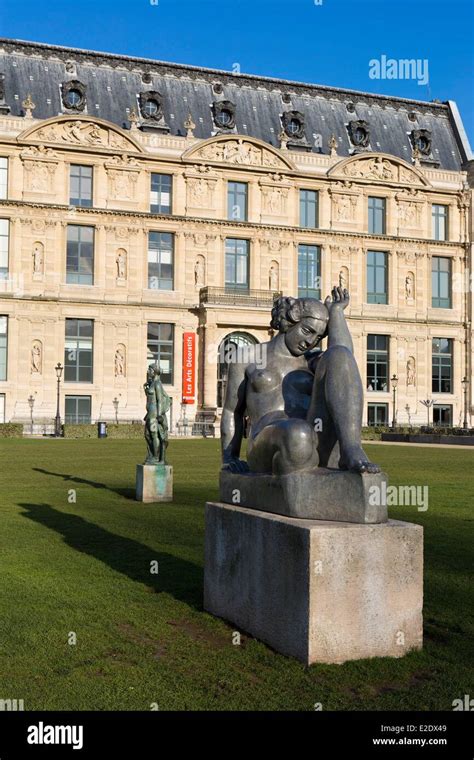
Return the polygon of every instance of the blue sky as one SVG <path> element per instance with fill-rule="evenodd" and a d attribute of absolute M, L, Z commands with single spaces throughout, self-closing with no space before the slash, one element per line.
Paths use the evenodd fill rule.
<path fill-rule="evenodd" d="M 242 72 L 273 76 L 424 100 L 456 100 L 473 148 L 474 140 L 474 0 L 127 0 L 0 0 L 0 36 L 94 49 L 230 70 L 237 62 Z M 369 62 L 384 55 L 389 59 L 418 59 L 428 62 L 429 82 L 425 84 L 405 79 L 373 79 L 369 77 Z"/>

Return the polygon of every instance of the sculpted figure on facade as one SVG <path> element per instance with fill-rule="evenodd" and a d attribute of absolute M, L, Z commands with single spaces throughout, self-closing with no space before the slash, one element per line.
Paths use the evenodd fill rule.
<path fill-rule="evenodd" d="M 127 252 L 122 248 L 118 250 L 116 259 L 117 275 L 118 280 L 125 280 L 127 276 Z"/>
<path fill-rule="evenodd" d="M 414 276 L 412 272 L 408 272 L 405 278 L 405 298 L 407 302 L 411 302 L 414 297 Z"/>
<path fill-rule="evenodd" d="M 33 263 L 33 275 L 39 275 L 43 274 L 44 264 L 44 250 L 42 242 L 35 242 L 33 249 L 32 255 Z"/>
<path fill-rule="evenodd" d="M 125 360 L 125 347 L 122 345 L 118 345 L 115 354 L 114 364 L 115 366 L 115 377 L 124 377 L 126 373 Z"/>
<path fill-rule="evenodd" d="M 194 268 L 195 286 L 196 288 L 200 288 L 205 286 L 205 260 L 203 255 L 199 254 L 196 259 Z"/>
<path fill-rule="evenodd" d="M 408 359 L 406 367 L 407 386 L 416 386 L 416 365 L 415 358 L 411 355 Z"/>
<path fill-rule="evenodd" d="M 344 266 L 345 267 L 342 267 L 339 273 L 339 287 L 343 289 L 344 290 L 348 290 L 349 286 L 349 273 L 348 268 Z"/>
<path fill-rule="evenodd" d="M 42 374 L 42 343 L 37 340 L 33 342 L 31 350 L 31 374 Z"/>
<path fill-rule="evenodd" d="M 279 266 L 277 262 L 273 261 L 270 266 L 269 273 L 269 285 L 270 291 L 275 292 L 279 291 Z"/>

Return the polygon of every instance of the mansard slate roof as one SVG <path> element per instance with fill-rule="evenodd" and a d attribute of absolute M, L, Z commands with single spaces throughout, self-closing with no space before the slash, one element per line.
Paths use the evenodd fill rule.
<path fill-rule="evenodd" d="M 281 116 L 284 111 L 297 111 L 304 114 L 306 139 L 314 152 L 328 153 L 328 141 L 333 133 L 339 141 L 338 156 L 350 156 L 354 149 L 350 141 L 347 126 L 351 120 L 364 120 L 369 124 L 371 149 L 412 161 L 410 134 L 414 129 L 428 129 L 432 136 L 432 158 L 441 169 L 460 170 L 469 157 L 462 135 L 463 129 L 449 103 L 429 102 L 377 95 L 349 90 L 163 62 L 140 58 L 0 38 L 0 73 L 3 77 L 4 101 L 13 116 L 23 116 L 22 102 L 30 92 L 35 105 L 34 118 L 45 119 L 64 114 L 60 85 L 75 79 L 86 86 L 86 113 L 109 121 L 123 128 L 129 128 L 127 113 L 133 107 L 139 113 L 138 98 L 139 92 L 156 91 L 162 95 L 164 121 L 169 126 L 171 135 L 186 135 L 184 123 L 189 112 L 196 125 L 194 135 L 198 138 L 209 138 L 218 132 L 213 120 L 212 103 L 226 99 L 235 105 L 236 133 L 256 137 L 278 148 L 282 125 Z M 317 134 L 322 135 L 322 148 L 314 145 Z M 220 83 L 223 87 L 216 92 L 215 83 Z"/>

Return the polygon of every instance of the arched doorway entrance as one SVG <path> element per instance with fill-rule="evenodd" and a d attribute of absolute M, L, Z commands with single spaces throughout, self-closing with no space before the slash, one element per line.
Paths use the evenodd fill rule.
<path fill-rule="evenodd" d="M 237 351 L 239 347 L 244 347 L 257 344 L 258 340 L 250 334 L 245 332 L 233 332 L 226 336 L 222 341 L 219 347 L 218 355 L 217 376 L 217 407 L 222 408 L 224 402 L 227 383 L 229 364 L 226 358 L 232 355 L 233 350 Z"/>

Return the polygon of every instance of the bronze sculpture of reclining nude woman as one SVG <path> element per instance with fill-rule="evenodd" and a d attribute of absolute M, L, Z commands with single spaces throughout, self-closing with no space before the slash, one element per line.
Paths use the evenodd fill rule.
<path fill-rule="evenodd" d="M 279 332 L 264 346 L 265 366 L 252 355 L 252 347 L 248 347 L 246 360 L 230 362 L 227 388 L 221 423 L 223 469 L 236 473 L 250 472 L 282 475 L 319 467 L 337 468 L 358 473 L 379 473 L 380 468 L 368 460 L 361 446 L 361 432 L 363 393 L 359 371 L 353 355 L 353 346 L 344 313 L 349 301 L 348 291 L 336 286 L 324 303 L 314 298 L 280 298 L 273 304 L 271 328 Z M 239 458 L 245 417 L 249 418 L 247 463 Z M 327 335 L 328 345 L 325 351 L 310 353 Z"/>

